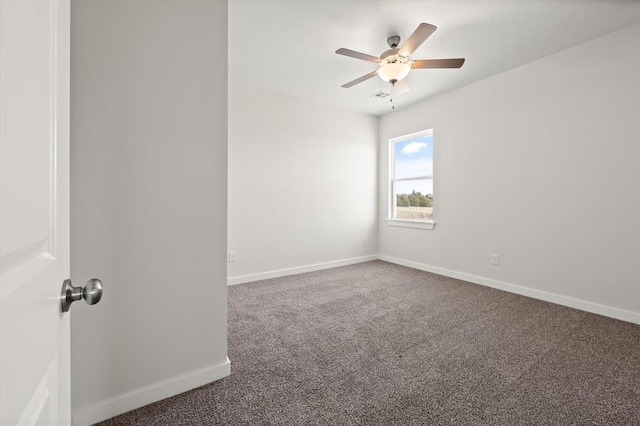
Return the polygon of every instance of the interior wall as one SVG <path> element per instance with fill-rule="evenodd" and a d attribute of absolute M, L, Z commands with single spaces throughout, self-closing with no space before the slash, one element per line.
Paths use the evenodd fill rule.
<path fill-rule="evenodd" d="M 76 303 L 71 311 L 72 333 L 72 406 L 75 424 L 89 424 L 222 377 L 229 373 L 226 337 L 227 98 L 227 2 L 221 1 L 105 2 L 73 1 L 71 13 L 71 178 L 72 279 L 77 286 L 96 276 L 104 282 L 104 298 L 95 306 Z"/>
<path fill-rule="evenodd" d="M 228 249 L 237 253 L 237 262 L 229 264 L 230 284 L 364 260 L 373 259 L 377 253 L 377 118 L 327 106 L 286 95 L 237 83 L 230 84 L 229 105 L 229 205 Z M 369 241 L 363 246 L 365 236 Z"/>
<path fill-rule="evenodd" d="M 379 247 L 381 257 L 448 274 L 460 276 L 539 297 L 614 315 L 640 323 L 640 41 L 640 27 L 636 25 L 382 117 L 380 122 Z M 388 157 L 388 139 L 433 127 L 435 152 L 434 209 L 435 227 L 432 231 L 389 226 L 386 222 L 389 196 Z M 492 266 L 489 261 L 491 253 L 500 254 L 500 266 Z"/>

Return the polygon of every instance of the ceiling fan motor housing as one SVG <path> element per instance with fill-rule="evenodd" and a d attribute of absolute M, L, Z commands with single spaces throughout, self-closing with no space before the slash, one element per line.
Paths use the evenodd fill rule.
<path fill-rule="evenodd" d="M 379 65 L 382 66 L 389 64 L 407 64 L 411 65 L 411 60 L 410 62 L 409 57 L 398 54 L 399 50 L 398 48 L 393 48 L 384 52 L 380 57 Z"/>

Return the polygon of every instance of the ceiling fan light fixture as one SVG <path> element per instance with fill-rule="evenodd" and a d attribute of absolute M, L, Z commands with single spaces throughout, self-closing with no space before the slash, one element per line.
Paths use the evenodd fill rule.
<path fill-rule="evenodd" d="M 406 63 L 395 62 L 393 63 L 383 63 L 380 67 L 377 72 L 378 74 L 384 81 L 389 82 L 393 80 L 399 81 L 405 78 L 409 73 L 411 69 L 410 64 Z"/>

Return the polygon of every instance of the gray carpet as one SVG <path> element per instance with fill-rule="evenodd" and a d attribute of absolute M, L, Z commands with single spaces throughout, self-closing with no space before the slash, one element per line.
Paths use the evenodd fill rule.
<path fill-rule="evenodd" d="M 463 425 L 520 425 L 547 424 L 640 425 L 640 326 L 376 260 L 372 262 L 229 287 L 229 357 L 233 363 L 231 377 L 108 420 L 103 425 Z"/>

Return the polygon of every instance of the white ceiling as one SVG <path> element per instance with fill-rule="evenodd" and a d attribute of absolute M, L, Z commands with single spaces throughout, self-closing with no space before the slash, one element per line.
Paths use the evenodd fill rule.
<path fill-rule="evenodd" d="M 640 22 L 640 1 L 589 0 L 585 1 L 540 0 L 484 1 L 292 1 L 231 1 L 229 5 L 229 79 L 350 110 L 375 115 L 383 115 L 391 112 L 389 100 L 369 97 L 380 90 L 389 91 L 390 85 L 377 77 L 345 90 L 341 85 L 376 69 L 376 64 L 335 54 L 336 49 L 343 47 L 376 56 L 388 48 L 386 38 L 392 35 L 400 35 L 403 43 L 421 21 L 436 25 L 439 29 L 412 55 L 411 59 L 451 58 L 464 57 L 466 61 L 461 69 L 412 70 L 408 78 L 410 92 L 396 96 L 396 109 L 434 95 L 449 91 L 623 28 Z"/>

